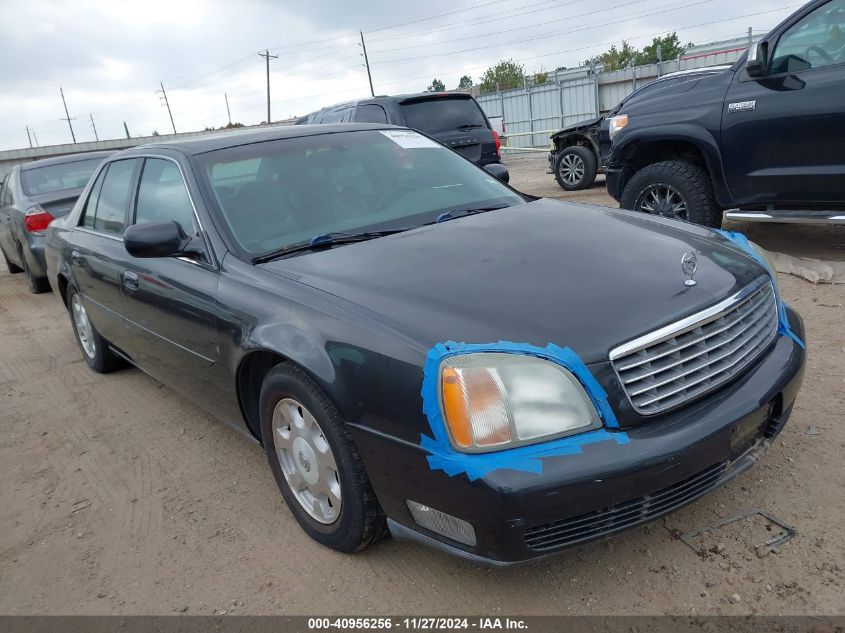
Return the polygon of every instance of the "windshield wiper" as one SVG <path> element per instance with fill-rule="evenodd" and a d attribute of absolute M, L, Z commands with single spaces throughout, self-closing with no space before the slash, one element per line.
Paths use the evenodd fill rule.
<path fill-rule="evenodd" d="M 251 262 L 255 264 L 265 262 L 291 254 L 320 248 L 369 240 L 406 231 L 409 227 L 361 232 L 356 233 L 350 232 L 334 232 L 316 235 L 309 240 L 289 245 L 254 258 Z"/>
<path fill-rule="evenodd" d="M 457 129 L 464 129 L 479 128 L 484 127 L 480 124 L 462 124 L 457 126 Z"/>
<path fill-rule="evenodd" d="M 511 205 L 501 204 L 499 205 L 495 205 L 475 207 L 461 208 L 453 209 L 442 213 L 438 215 L 435 221 L 429 224 L 439 223 L 461 217 L 474 214 L 506 208 Z"/>

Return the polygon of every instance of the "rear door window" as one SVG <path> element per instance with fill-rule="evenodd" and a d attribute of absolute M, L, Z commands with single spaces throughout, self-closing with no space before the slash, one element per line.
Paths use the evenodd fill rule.
<path fill-rule="evenodd" d="M 374 123 L 387 123 L 387 116 L 385 110 L 380 106 L 376 104 L 366 104 L 357 106 L 354 116 L 354 120 L 357 122 Z"/>
<path fill-rule="evenodd" d="M 436 97 L 402 104 L 401 105 L 407 126 L 428 134 L 435 134 L 460 130 L 487 127 L 482 111 L 474 100 L 463 98 L 453 98 Z"/>

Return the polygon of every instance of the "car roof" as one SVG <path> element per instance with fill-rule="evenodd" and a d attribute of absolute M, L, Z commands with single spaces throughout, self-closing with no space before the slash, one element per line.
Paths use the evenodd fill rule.
<path fill-rule="evenodd" d="M 90 152 L 66 155 L 37 160 L 22 164 L 20 167 L 21 171 L 25 171 L 42 167 L 98 158 L 103 159 L 115 153 L 115 151 L 96 151 Z"/>
<path fill-rule="evenodd" d="M 355 131 L 387 129 L 402 129 L 398 126 L 372 123 L 361 123 L 355 124 L 348 123 L 344 124 L 270 126 L 259 129 L 229 131 L 175 140 L 171 140 L 139 146 L 123 151 L 122 155 L 147 152 L 151 149 L 171 149 L 190 156 L 227 148 L 288 138 L 296 138 Z"/>

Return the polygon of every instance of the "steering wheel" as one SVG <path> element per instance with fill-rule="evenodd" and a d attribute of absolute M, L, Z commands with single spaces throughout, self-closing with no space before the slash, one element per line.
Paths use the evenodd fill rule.
<path fill-rule="evenodd" d="M 400 184 L 384 193 L 381 197 L 376 207 L 377 211 L 381 211 L 394 201 L 409 193 L 414 193 L 415 190 L 409 185 Z"/>
<path fill-rule="evenodd" d="M 822 60 L 828 64 L 832 64 L 836 62 L 831 55 L 825 50 L 819 46 L 814 45 L 807 48 L 805 55 L 809 59 L 811 52 L 816 53 Z"/>

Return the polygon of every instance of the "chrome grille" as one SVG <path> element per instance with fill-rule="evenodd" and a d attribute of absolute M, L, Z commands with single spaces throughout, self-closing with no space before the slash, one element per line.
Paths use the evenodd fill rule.
<path fill-rule="evenodd" d="M 708 309 L 611 350 L 610 358 L 626 394 L 635 410 L 644 415 L 651 415 L 683 404 L 716 388 L 739 374 L 762 353 L 776 335 L 778 319 L 775 295 L 770 278 L 762 277 L 731 297 Z"/>

